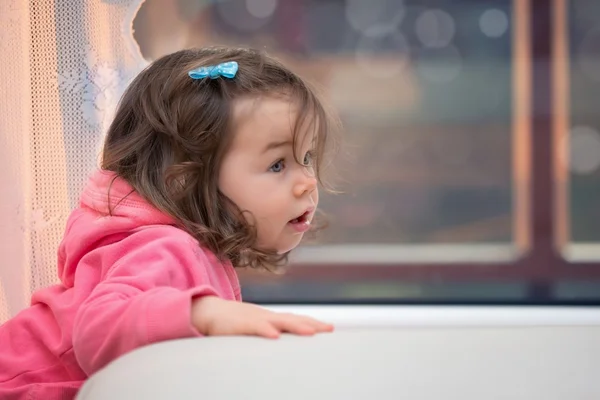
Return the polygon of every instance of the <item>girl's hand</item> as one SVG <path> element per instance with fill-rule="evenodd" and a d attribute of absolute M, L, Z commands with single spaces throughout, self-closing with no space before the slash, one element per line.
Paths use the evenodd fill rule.
<path fill-rule="evenodd" d="M 277 313 L 249 303 L 244 303 L 222 299 L 215 296 L 206 296 L 193 300 L 191 322 L 201 334 L 209 336 L 226 335 L 250 335 L 268 338 L 278 338 L 282 332 L 308 336 L 323 332 L 333 332 L 333 326 L 308 317 L 286 313 Z"/>

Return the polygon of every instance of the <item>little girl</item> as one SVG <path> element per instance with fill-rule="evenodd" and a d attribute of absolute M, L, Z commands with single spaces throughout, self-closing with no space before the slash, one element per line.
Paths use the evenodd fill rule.
<path fill-rule="evenodd" d="M 275 313 L 241 301 L 235 267 L 275 268 L 286 261 L 289 252 L 298 245 L 304 233 L 313 228 L 322 166 L 329 156 L 335 124 L 322 103 L 303 80 L 275 60 L 259 52 L 242 49 L 212 48 L 180 51 L 157 60 L 137 76 L 123 96 L 104 144 L 101 169 L 92 175 L 81 196 L 79 207 L 70 215 L 58 254 L 58 269 L 61 283 L 34 293 L 31 306 L 0 327 L 0 399 L 72 399 L 85 379 L 123 354 L 148 344 L 173 339 L 214 335 L 254 335 L 275 339 L 283 332 L 305 335 L 331 331 L 333 326 L 307 317 Z"/>

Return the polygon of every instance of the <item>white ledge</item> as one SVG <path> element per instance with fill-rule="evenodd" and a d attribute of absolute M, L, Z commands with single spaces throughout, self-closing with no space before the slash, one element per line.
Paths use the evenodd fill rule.
<path fill-rule="evenodd" d="M 439 327 L 464 326 L 481 327 L 492 327 L 515 326 L 531 327 L 536 326 L 600 326 L 600 307 L 556 307 L 552 306 L 542 307 L 517 306 L 513 307 L 503 306 L 366 306 L 292 305 L 274 305 L 265 307 L 276 311 L 297 313 L 311 316 L 332 323 L 341 328 L 356 327 L 421 327 L 426 326 Z"/>

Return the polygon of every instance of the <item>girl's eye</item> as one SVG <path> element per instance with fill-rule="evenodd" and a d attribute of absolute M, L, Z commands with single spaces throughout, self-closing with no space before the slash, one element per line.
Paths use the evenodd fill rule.
<path fill-rule="evenodd" d="M 313 163 L 313 157 L 312 152 L 307 152 L 304 158 L 303 162 L 305 166 L 311 166 Z"/>
<path fill-rule="evenodd" d="M 281 172 L 284 168 L 284 161 L 281 159 L 274 163 L 269 169 L 272 172 L 277 172 L 275 173 Z"/>

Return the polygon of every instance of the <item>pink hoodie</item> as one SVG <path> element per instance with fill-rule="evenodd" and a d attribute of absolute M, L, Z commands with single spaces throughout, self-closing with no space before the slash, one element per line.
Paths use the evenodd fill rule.
<path fill-rule="evenodd" d="M 191 235 L 175 227 L 171 218 L 157 210 L 135 193 L 127 183 L 108 171 L 97 171 L 91 178 L 81 197 L 80 206 L 70 215 L 58 254 L 58 272 L 62 283 L 39 291 L 33 295 L 31 307 L 23 311 L 0 327 L 0 399 L 72 399 L 85 379 L 121 355 L 139 347 L 164 340 L 200 336 L 190 322 L 192 298 L 209 294 L 232 300 L 241 300 L 240 289 L 236 273 L 230 263 L 220 263 L 211 252 L 200 247 Z M 109 189 L 113 215 L 108 215 Z"/>

